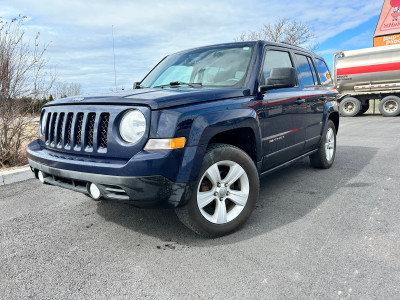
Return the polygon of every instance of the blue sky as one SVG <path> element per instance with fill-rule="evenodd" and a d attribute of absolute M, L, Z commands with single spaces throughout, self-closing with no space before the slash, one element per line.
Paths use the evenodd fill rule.
<path fill-rule="evenodd" d="M 49 45 L 47 52 L 50 67 L 56 69 L 58 81 L 80 83 L 84 91 L 88 93 L 109 91 L 114 88 L 114 71 L 112 41 L 112 24 L 114 28 L 114 33 L 117 79 L 117 87 L 131 88 L 134 81 L 138 81 L 164 56 L 180 50 L 205 45 L 232 41 L 243 31 L 254 31 L 279 18 L 295 19 L 311 25 L 317 37 L 316 41 L 319 45 L 316 52 L 324 56 L 330 66 L 335 51 L 372 47 L 373 34 L 378 20 L 383 0 L 353 1 L 322 0 L 274 1 L 250 0 L 246 1 L 232 0 L 202 0 L 195 1 L 171 0 L 138 1 L 76 0 L 28 0 L 0 0 L 0 16 L 6 20 L 22 14 L 28 17 L 25 23 L 26 37 L 33 39 L 36 33 L 40 32 L 41 41 Z"/>

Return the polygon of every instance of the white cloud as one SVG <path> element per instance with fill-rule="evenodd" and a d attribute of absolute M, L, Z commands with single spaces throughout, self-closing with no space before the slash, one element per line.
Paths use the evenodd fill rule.
<path fill-rule="evenodd" d="M 354 48 L 352 47 L 360 48 L 364 48 L 371 47 L 372 38 L 371 36 L 371 32 L 367 31 L 359 34 L 346 41 L 341 44 L 341 50 L 346 50 L 349 48 Z"/>
<path fill-rule="evenodd" d="M 115 48 L 118 84 L 129 88 L 133 81 L 141 79 L 151 67 L 165 55 L 184 49 L 215 43 L 230 42 L 243 31 L 256 30 L 265 23 L 269 23 L 279 17 L 294 18 L 312 25 L 318 38 L 316 42 L 321 43 L 327 39 L 356 26 L 379 14 L 382 4 L 375 0 L 358 2 L 329 0 L 325 1 L 264 1 L 260 0 L 238 1 L 213 1 L 209 0 L 192 2 L 180 0 L 168 1 L 109 1 L 103 0 L 93 1 L 71 0 L 67 1 L 53 0 L 30 1 L 24 0 L 0 1 L 0 15 L 4 17 L 12 17 L 18 14 L 26 15 L 30 18 L 26 23 L 27 33 L 33 36 L 35 32 L 40 31 L 42 42 L 50 44 L 48 51 L 50 63 L 57 68 L 58 78 L 65 81 L 80 82 L 86 91 L 109 90 L 114 84 L 113 56 L 112 47 L 111 26 L 114 25 Z"/>

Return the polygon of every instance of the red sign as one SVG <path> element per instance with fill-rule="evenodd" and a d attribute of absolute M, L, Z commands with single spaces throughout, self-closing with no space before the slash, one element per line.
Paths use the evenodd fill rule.
<path fill-rule="evenodd" d="M 374 37 L 393 34 L 400 33 L 400 0 L 384 0 L 384 1 L 380 16 L 375 32 Z"/>

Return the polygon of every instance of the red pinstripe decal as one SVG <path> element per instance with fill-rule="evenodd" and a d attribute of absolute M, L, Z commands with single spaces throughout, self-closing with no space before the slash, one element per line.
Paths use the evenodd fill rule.
<path fill-rule="evenodd" d="M 270 140 L 284 135 L 295 132 L 300 130 L 302 128 L 299 128 L 295 129 L 281 133 L 274 135 L 264 138 L 262 139 L 265 140 Z"/>

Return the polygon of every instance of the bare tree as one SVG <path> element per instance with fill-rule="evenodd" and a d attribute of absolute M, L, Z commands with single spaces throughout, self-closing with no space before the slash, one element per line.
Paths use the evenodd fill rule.
<path fill-rule="evenodd" d="M 317 45 L 313 43 L 315 36 L 310 26 L 306 24 L 293 20 L 282 18 L 271 24 L 264 24 L 262 29 L 255 31 L 244 32 L 233 40 L 238 41 L 242 41 L 265 40 L 275 42 L 282 42 L 294 45 L 299 46 L 305 47 L 311 50 L 315 50 Z"/>
<path fill-rule="evenodd" d="M 55 83 L 51 91 L 51 93 L 56 99 L 61 98 L 69 97 L 70 96 L 74 96 L 78 95 L 82 93 L 81 85 L 78 83 L 59 82 L 55 82 Z"/>
<path fill-rule="evenodd" d="M 25 154 L 25 144 L 35 135 L 30 127 L 32 127 L 32 118 L 28 115 L 31 110 L 30 107 L 22 107 L 20 99 L 24 98 L 32 99 L 32 103 L 47 94 L 54 80 L 54 76 L 46 71 L 46 65 L 48 61 L 44 55 L 48 45 L 42 46 L 39 41 L 39 32 L 36 36 L 33 42 L 27 41 L 24 33 L 23 26 L 24 17 L 19 16 L 10 21 L 0 20 L 0 129 L 0 166 L 13 165 L 24 163 L 21 159 Z"/>

